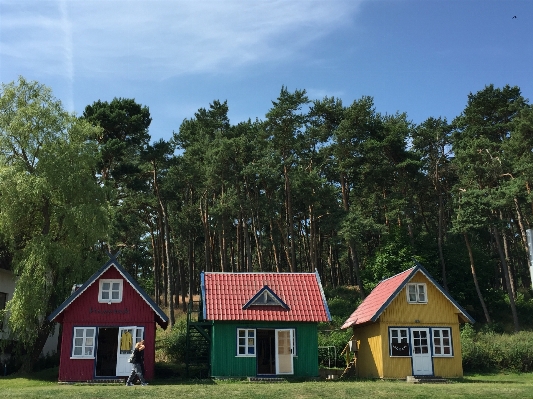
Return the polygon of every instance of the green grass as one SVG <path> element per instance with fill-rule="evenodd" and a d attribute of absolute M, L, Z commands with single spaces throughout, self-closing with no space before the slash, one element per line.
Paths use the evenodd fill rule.
<path fill-rule="evenodd" d="M 0 395 L 3 399 L 18 398 L 81 398 L 85 399 L 100 398 L 147 398 L 160 399 L 189 398 L 193 399 L 208 398 L 277 398 L 305 399 L 312 398 L 339 399 L 353 399 L 358 397 L 371 398 L 429 398 L 533 398 L 533 374 L 481 374 L 469 375 L 462 379 L 446 384 L 409 384 L 403 381 L 384 381 L 378 380 L 356 381 L 333 381 L 325 382 L 297 381 L 273 384 L 249 383 L 245 381 L 227 380 L 222 381 L 202 380 L 159 379 L 154 381 L 147 387 L 127 387 L 120 385 L 63 385 L 57 383 L 57 369 L 51 369 L 25 377 L 21 376 L 0 377 Z"/>

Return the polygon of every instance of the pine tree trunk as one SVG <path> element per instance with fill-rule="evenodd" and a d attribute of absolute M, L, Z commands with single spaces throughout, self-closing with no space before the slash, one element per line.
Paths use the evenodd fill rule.
<path fill-rule="evenodd" d="M 438 246 L 439 256 L 441 264 L 441 270 L 443 285 L 443 287 L 448 293 L 449 291 L 447 284 L 446 271 L 446 266 L 443 253 L 443 214 L 442 193 L 439 193 L 438 225 Z"/>
<path fill-rule="evenodd" d="M 466 232 L 463 232 L 463 234 L 465 241 L 469 257 L 471 267 L 471 271 L 473 278 L 477 295 L 483 310 L 487 323 L 491 323 L 491 319 L 489 314 L 483 297 L 480 289 L 475 268 L 473 253 L 469 241 L 468 237 Z"/>
<path fill-rule="evenodd" d="M 514 325 L 515 332 L 521 331 L 520 330 L 518 318 L 516 307 L 510 280 L 508 267 L 503 251 L 500 241 L 499 235 L 496 227 L 493 227 L 492 230 L 495 241 L 503 270 L 504 278 L 510 303 L 511 309 Z"/>

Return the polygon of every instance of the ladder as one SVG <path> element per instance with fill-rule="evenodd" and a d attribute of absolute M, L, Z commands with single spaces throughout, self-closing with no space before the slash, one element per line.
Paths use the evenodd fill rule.
<path fill-rule="evenodd" d="M 341 379 L 345 376 L 355 376 L 357 357 L 356 353 L 352 352 L 350 349 L 350 345 L 348 342 L 341 353 L 341 355 L 345 356 L 346 363 L 346 367 L 340 377 Z M 354 335 L 353 334 L 349 341 L 353 341 L 354 337 Z"/>

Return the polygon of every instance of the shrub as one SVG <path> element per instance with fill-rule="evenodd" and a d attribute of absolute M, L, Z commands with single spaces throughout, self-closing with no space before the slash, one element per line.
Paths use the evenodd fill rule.
<path fill-rule="evenodd" d="M 161 333 L 161 337 L 159 341 L 161 353 L 159 357 L 175 362 L 184 362 L 186 354 L 187 326 L 186 319 L 182 318 L 176 322 L 172 328 Z"/>
<path fill-rule="evenodd" d="M 524 331 L 513 334 L 500 334 L 490 331 L 475 332 L 472 326 L 466 324 L 461 332 L 461 341 L 463 361 L 463 367 L 465 371 L 500 371 L 529 372 L 533 371 L 533 333 Z"/>

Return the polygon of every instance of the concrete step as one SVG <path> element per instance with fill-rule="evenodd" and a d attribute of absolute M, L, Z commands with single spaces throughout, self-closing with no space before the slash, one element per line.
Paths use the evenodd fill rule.
<path fill-rule="evenodd" d="M 286 382 L 288 381 L 284 378 L 274 377 L 248 377 L 248 382 L 259 383 L 281 383 Z"/>
<path fill-rule="evenodd" d="M 407 376 L 406 381 L 406 382 L 411 383 L 448 383 L 448 380 L 439 376 Z"/>

